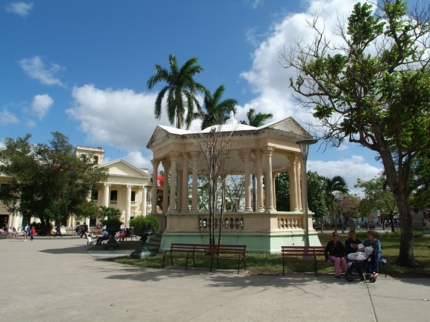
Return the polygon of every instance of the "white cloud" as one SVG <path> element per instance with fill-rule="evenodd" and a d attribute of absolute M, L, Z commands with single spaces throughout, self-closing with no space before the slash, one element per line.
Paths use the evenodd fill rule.
<path fill-rule="evenodd" d="M 309 160 L 307 164 L 309 170 L 317 172 L 320 175 L 330 178 L 336 176 L 340 176 L 344 178 L 351 193 L 356 194 L 361 194 L 362 189 L 353 188 L 357 182 L 357 178 L 367 181 L 377 176 L 381 173 L 382 169 L 368 164 L 362 156 L 353 155 L 350 157 L 352 158 L 334 161 Z"/>
<path fill-rule="evenodd" d="M 241 77 L 247 81 L 253 92 L 257 94 L 256 98 L 244 105 L 242 111 L 238 110 L 238 119 L 246 119 L 246 112 L 253 107 L 257 112 L 274 114 L 273 120 L 278 120 L 291 116 L 301 123 L 316 123 L 309 112 L 296 105 L 296 100 L 292 97 L 293 92 L 289 87 L 289 78 L 295 75 L 294 69 L 284 69 L 281 64 L 280 53 L 293 46 L 298 39 L 302 41 L 311 41 L 314 34 L 305 21 L 311 21 L 317 12 L 321 16 L 321 21 L 326 23 L 325 35 L 332 41 L 338 39 L 334 32 L 338 19 L 344 19 L 352 10 L 354 4 L 359 0 L 308 0 L 308 10 L 304 13 L 290 14 L 279 21 L 279 16 L 276 17 L 278 21 L 271 26 L 266 37 L 259 45 L 252 54 L 253 63 L 251 69 L 242 73 Z M 246 36 L 253 42 L 257 39 L 249 31 Z"/>
<path fill-rule="evenodd" d="M 29 15 L 31 10 L 33 7 L 33 3 L 17 2 L 13 2 L 5 7 L 7 12 L 16 14 L 24 18 L 28 16 Z"/>
<path fill-rule="evenodd" d="M 245 0 L 245 3 L 249 4 L 253 9 L 254 9 L 262 5 L 263 5 L 264 1 L 262 0 Z"/>
<path fill-rule="evenodd" d="M 4 143 L 4 139 L 3 138 L 0 142 L 0 149 L 2 149 L 6 147 Z"/>
<path fill-rule="evenodd" d="M 9 112 L 5 107 L 2 112 L 1 110 L 0 113 L 0 123 L 1 125 L 14 124 L 19 123 L 19 121 L 17 117 Z"/>
<path fill-rule="evenodd" d="M 31 107 L 31 112 L 35 115 L 40 119 L 42 119 L 46 114 L 47 113 L 54 102 L 52 98 L 47 94 L 42 94 L 44 95 L 36 95 L 33 100 Z"/>
<path fill-rule="evenodd" d="M 20 66 L 24 72 L 26 74 L 32 78 L 38 80 L 43 84 L 47 85 L 51 85 L 64 86 L 60 79 L 56 76 L 62 71 L 66 69 L 58 64 L 51 63 L 47 67 L 39 55 L 34 57 L 29 59 L 23 59 L 18 62 Z"/>
<path fill-rule="evenodd" d="M 92 143 L 100 144 L 105 143 L 111 146 L 121 148 L 130 151 L 141 149 L 145 149 L 148 142 L 158 124 L 169 125 L 164 108 L 163 109 L 161 121 L 154 118 L 154 104 L 157 93 L 136 93 L 132 90 L 126 89 L 120 89 L 116 90 L 110 89 L 103 90 L 97 88 L 93 85 L 85 85 L 83 86 L 74 88 L 72 94 L 74 101 L 73 107 L 65 111 L 68 115 L 80 122 L 79 129 L 86 133 L 88 140 Z"/>
<path fill-rule="evenodd" d="M 130 151 L 126 156 L 122 158 L 136 167 L 141 168 L 143 168 L 152 169 L 151 158 L 147 158 L 143 156 L 141 152 L 137 151 Z"/>
<path fill-rule="evenodd" d="M 33 120 L 28 119 L 25 124 L 27 128 L 32 128 L 36 127 L 36 122 Z"/>

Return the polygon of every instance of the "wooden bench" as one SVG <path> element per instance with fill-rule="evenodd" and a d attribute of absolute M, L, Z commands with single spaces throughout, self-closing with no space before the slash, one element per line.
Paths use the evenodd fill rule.
<path fill-rule="evenodd" d="M 326 262 L 325 255 L 324 256 L 325 247 L 321 246 L 281 246 L 281 252 L 282 256 L 281 260 L 283 265 L 283 276 L 285 276 L 285 264 L 289 262 L 310 263 L 314 263 L 314 269 L 316 276 L 318 276 L 317 265 L 318 262 Z"/>
<path fill-rule="evenodd" d="M 164 268 L 166 258 L 170 258 L 172 267 L 173 265 L 173 258 L 186 258 L 185 267 L 187 270 L 189 258 L 193 260 L 193 266 L 195 267 L 195 258 L 206 259 L 211 259 L 210 271 L 212 272 L 213 264 L 214 260 L 216 260 L 219 269 L 219 260 L 233 260 L 238 262 L 238 274 L 240 270 L 240 262 L 244 262 L 244 268 L 246 271 L 246 263 L 245 259 L 246 251 L 246 245 L 221 245 L 197 244 L 172 243 L 169 250 L 165 250 L 163 256 L 163 262 L 162 267 Z"/>

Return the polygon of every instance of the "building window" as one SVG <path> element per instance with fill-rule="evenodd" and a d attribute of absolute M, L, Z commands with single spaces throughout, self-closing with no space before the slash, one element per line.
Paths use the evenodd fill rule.
<path fill-rule="evenodd" d="M 98 156 L 94 156 L 94 162 L 92 163 L 97 164 L 98 164 Z"/>
<path fill-rule="evenodd" d="M 112 204 L 116 204 L 117 200 L 118 191 L 116 190 L 111 190 L 110 195 L 110 200 Z"/>
<path fill-rule="evenodd" d="M 131 191 L 131 201 L 133 202 L 137 201 L 135 199 L 136 192 L 135 191 Z"/>
<path fill-rule="evenodd" d="M 86 160 L 87 158 L 85 154 L 81 154 L 80 157 L 81 162 L 87 163 L 86 162 Z"/>
<path fill-rule="evenodd" d="M 97 201 L 98 199 L 98 190 L 94 190 L 92 191 L 92 195 L 91 199 Z"/>

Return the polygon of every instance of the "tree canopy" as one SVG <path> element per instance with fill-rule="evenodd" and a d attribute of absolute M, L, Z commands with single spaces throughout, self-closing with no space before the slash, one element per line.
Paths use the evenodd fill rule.
<path fill-rule="evenodd" d="M 176 128 L 181 128 L 185 125 L 188 130 L 193 119 L 197 117 L 201 112 L 201 107 L 195 95 L 197 91 L 205 92 L 205 87 L 199 83 L 195 82 L 193 78 L 196 74 L 200 73 L 203 69 L 197 62 L 198 58 L 194 57 L 187 60 L 183 66 L 179 67 L 175 56 L 169 54 L 169 70 L 158 65 L 155 65 L 156 73 L 147 80 L 148 89 L 152 89 L 158 82 L 163 82 L 167 83 L 158 94 L 155 102 L 154 113 L 157 119 L 161 119 L 162 107 L 162 101 L 167 93 L 167 101 L 166 108 L 168 119 L 171 124 L 176 124 Z"/>
<path fill-rule="evenodd" d="M 226 120 L 226 116 L 232 111 L 236 114 L 236 110 L 235 106 L 238 102 L 234 99 L 229 99 L 221 100 L 223 94 L 225 89 L 223 85 L 220 85 L 213 94 L 208 90 L 205 91 L 204 103 L 203 110 L 201 114 L 202 121 L 201 128 L 202 130 L 208 127 L 215 125 L 223 124 Z"/>
<path fill-rule="evenodd" d="M 53 132 L 51 141 L 47 144 L 30 144 L 31 135 L 27 133 L 26 137 L 15 139 L 9 138 L 5 139 L 5 148 L 0 151 L 0 173 L 7 178 L 7 184 L 1 185 L 0 190 L 0 198 L 10 213 L 15 214 L 20 213 L 27 220 L 31 217 L 37 217 L 46 224 L 53 220 L 61 221 L 76 213 L 82 214 L 83 210 L 87 208 L 87 198 L 92 190 L 97 188 L 99 184 L 107 179 L 106 170 L 94 166 L 89 157 L 84 163 L 74 155 L 74 148 L 69 142 L 67 137 L 58 132 Z"/>
<path fill-rule="evenodd" d="M 311 43 L 298 41 L 296 45 L 282 54 L 285 68 L 294 68 L 298 75 L 290 79 L 290 84 L 300 103 L 307 108 L 313 108 L 313 114 L 320 123 L 321 138 L 328 144 L 338 146 L 346 139 L 378 153 L 384 168 L 388 185 L 395 198 L 401 221 L 401 239 L 398 263 L 405 266 L 414 266 L 412 223 L 408 198 L 408 183 L 411 173 L 411 165 L 417 156 L 430 148 L 430 120 L 429 111 L 430 97 L 429 56 L 430 42 L 430 4 L 422 2 L 428 8 L 417 8 L 408 14 L 406 1 L 398 0 L 379 0 L 376 8 L 368 3 L 357 3 L 345 26 L 339 23 L 336 41 L 330 41 L 316 18 L 309 24 L 315 33 L 315 37 Z"/>
<path fill-rule="evenodd" d="M 264 125 L 264 121 L 265 122 L 273 117 L 273 113 L 262 113 L 260 112 L 256 114 L 254 109 L 251 108 L 247 113 L 248 122 L 244 121 L 242 121 L 239 123 L 252 126 L 257 127 Z"/>

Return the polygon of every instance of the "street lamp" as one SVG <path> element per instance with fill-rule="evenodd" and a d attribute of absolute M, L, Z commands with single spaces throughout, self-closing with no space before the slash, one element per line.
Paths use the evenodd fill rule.
<path fill-rule="evenodd" d="M 302 156 L 303 164 L 304 175 L 303 178 L 304 200 L 305 220 L 305 246 L 310 246 L 309 240 L 309 236 L 308 207 L 307 184 L 307 169 L 306 167 L 309 148 L 309 146 L 318 142 L 318 140 L 309 138 L 310 139 L 305 139 L 297 141 L 296 144 L 298 144 L 300 148 Z"/>

